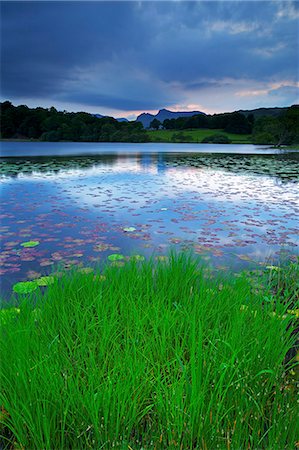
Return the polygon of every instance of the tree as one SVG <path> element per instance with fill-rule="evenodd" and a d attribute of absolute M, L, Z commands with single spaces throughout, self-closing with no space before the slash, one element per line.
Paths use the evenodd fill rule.
<path fill-rule="evenodd" d="M 226 127 L 225 126 L 225 131 L 232 133 L 242 134 L 246 134 L 251 133 L 251 126 L 247 119 L 245 115 L 237 112 L 233 112 L 235 113 L 230 114 L 229 121 Z"/>
<path fill-rule="evenodd" d="M 287 145 L 299 143 L 299 107 L 295 105 L 288 109 L 286 113 L 277 117 L 262 117 L 255 122 L 253 130 L 253 142 L 259 144 L 264 143 L 264 144 Z"/>
<path fill-rule="evenodd" d="M 158 130 L 161 124 L 161 122 L 159 120 L 155 118 L 156 119 L 153 119 L 150 123 L 150 128 L 152 128 L 156 130 Z"/>

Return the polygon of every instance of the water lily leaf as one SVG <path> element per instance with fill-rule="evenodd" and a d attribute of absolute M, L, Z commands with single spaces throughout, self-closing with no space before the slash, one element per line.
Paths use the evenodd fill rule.
<path fill-rule="evenodd" d="M 53 276 L 46 276 L 39 278 L 33 281 L 39 286 L 46 286 L 54 283 L 55 279 Z"/>
<path fill-rule="evenodd" d="M 126 232 L 132 232 L 136 230 L 136 228 L 134 227 L 125 227 L 122 229 Z"/>
<path fill-rule="evenodd" d="M 144 261 L 145 259 L 145 257 L 141 255 L 137 255 L 139 254 L 135 255 L 133 255 L 129 258 L 132 260 L 137 261 Z"/>
<path fill-rule="evenodd" d="M 37 281 L 28 281 L 26 282 L 19 282 L 13 285 L 13 291 L 19 294 L 27 294 L 32 292 L 36 290 L 38 286 L 36 282 Z"/>
<path fill-rule="evenodd" d="M 124 255 L 120 254 L 112 254 L 108 256 L 108 260 L 111 261 L 115 261 L 122 260 L 124 259 Z"/>
<path fill-rule="evenodd" d="M 168 257 L 164 255 L 159 255 L 158 257 L 157 255 L 155 259 L 158 261 L 168 261 Z"/>
<path fill-rule="evenodd" d="M 112 266 L 117 267 L 121 267 L 125 265 L 125 262 L 123 261 L 113 261 L 111 264 Z"/>
<path fill-rule="evenodd" d="M 22 247 L 29 248 L 35 247 L 41 243 L 38 241 L 26 241 L 28 242 L 24 242 L 20 244 Z"/>

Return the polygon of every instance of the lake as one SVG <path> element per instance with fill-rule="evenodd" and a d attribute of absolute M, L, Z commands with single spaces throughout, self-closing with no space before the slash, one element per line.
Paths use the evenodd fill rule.
<path fill-rule="evenodd" d="M 113 253 L 121 253 L 125 255 L 164 256 L 171 249 L 191 249 L 209 264 L 224 270 L 228 267 L 237 270 L 244 267 L 253 267 L 260 263 L 273 263 L 283 254 L 292 257 L 298 255 L 299 235 L 299 153 L 260 146 L 246 145 L 162 144 L 1 142 L 1 285 L 2 297 L 9 297 L 14 283 L 35 278 L 48 273 L 60 266 L 67 268 L 76 265 L 89 267 L 107 260 L 107 256 Z M 34 247 L 26 247 L 25 243 L 31 241 L 40 243 Z"/>

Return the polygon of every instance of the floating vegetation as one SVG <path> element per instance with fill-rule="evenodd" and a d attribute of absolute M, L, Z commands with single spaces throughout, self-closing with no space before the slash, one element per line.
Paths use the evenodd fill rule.
<path fill-rule="evenodd" d="M 28 294 L 34 291 L 38 288 L 38 285 L 36 281 L 28 281 L 24 282 L 19 282 L 13 285 L 13 291 L 18 294 Z"/>
<path fill-rule="evenodd" d="M 123 231 L 128 232 L 132 232 L 136 230 L 136 228 L 134 227 L 125 227 L 124 226 Z"/>
<path fill-rule="evenodd" d="M 138 254 L 130 256 L 130 260 L 135 261 L 144 261 L 145 259 L 146 258 L 142 255 L 139 255 Z"/>
<path fill-rule="evenodd" d="M 22 247 L 27 248 L 32 248 L 37 246 L 41 243 L 38 241 L 26 241 L 28 242 L 24 242 L 20 244 Z"/>
<path fill-rule="evenodd" d="M 124 255 L 120 254 L 111 254 L 108 256 L 108 260 L 111 261 L 119 261 L 124 259 L 125 258 Z"/>
<path fill-rule="evenodd" d="M 13 284 L 20 280 L 41 278 L 53 266 L 78 266 L 81 260 L 83 266 L 97 264 L 99 260 L 108 258 L 110 253 L 128 255 L 141 252 L 146 257 L 159 254 L 163 255 L 173 245 L 179 250 L 187 249 L 203 255 L 219 266 L 248 267 L 263 261 L 274 266 L 282 248 L 288 250 L 290 258 L 298 252 L 299 154 L 194 154 L 190 153 L 178 154 L 165 153 L 148 155 L 79 157 L 43 158 L 6 158 L 1 160 L 4 213 L 0 214 L 3 249 L 0 255 L 3 291 L 9 293 Z M 130 163 L 138 169 L 132 171 Z"/>
<path fill-rule="evenodd" d="M 39 286 L 47 286 L 54 283 L 55 279 L 53 276 L 44 276 L 42 277 L 34 280 L 34 282 Z"/>

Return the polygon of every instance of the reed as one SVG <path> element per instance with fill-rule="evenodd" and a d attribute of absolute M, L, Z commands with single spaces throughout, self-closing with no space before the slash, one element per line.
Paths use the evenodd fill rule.
<path fill-rule="evenodd" d="M 283 279 L 269 269 L 261 284 L 255 286 L 247 275 L 222 275 L 209 273 L 189 254 L 171 255 L 167 261 L 131 261 L 120 267 L 115 263 L 106 265 L 100 274 L 73 271 L 56 278 L 54 283 L 32 294 L 19 296 L 18 308 L 2 311 L 0 380 L 1 384 L 1 432 L 4 448 L 25 449 L 141 449 L 156 448 L 201 449 L 294 448 L 297 438 L 298 404 L 296 400 L 296 362 L 294 358 L 286 363 L 285 357 L 295 345 L 294 327 L 296 319 L 294 294 L 298 280 L 298 265 L 293 264 L 287 275 L 293 282 L 284 291 L 277 289 Z"/>

